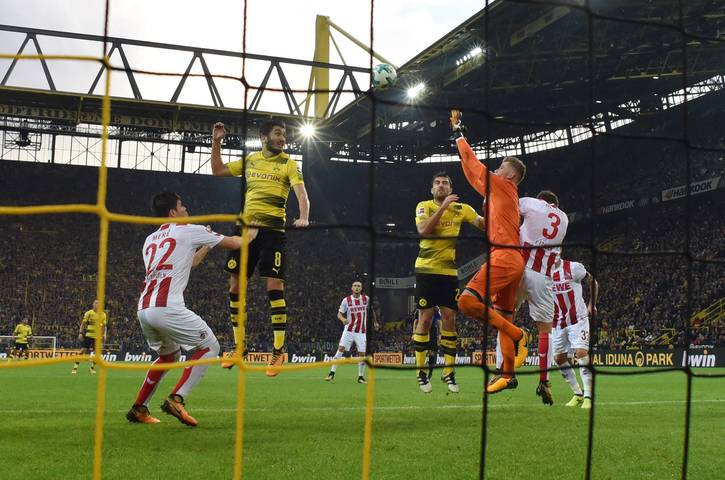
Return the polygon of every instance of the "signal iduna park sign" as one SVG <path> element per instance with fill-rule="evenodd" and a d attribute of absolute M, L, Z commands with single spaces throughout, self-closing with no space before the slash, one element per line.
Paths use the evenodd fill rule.
<path fill-rule="evenodd" d="M 703 345 L 690 348 L 625 350 L 594 350 L 590 355 L 593 365 L 611 367 L 632 367 L 636 368 L 659 367 L 703 367 L 707 368 L 725 367 L 725 347 L 716 347 L 712 345 Z M 155 361 L 156 353 L 144 351 L 116 351 L 103 353 L 104 360 L 111 362 L 134 362 L 149 363 Z M 401 352 L 379 352 L 373 354 L 373 363 L 378 365 L 405 366 L 415 365 L 415 357 Z M 495 364 L 495 351 L 474 351 L 469 353 L 459 353 L 456 357 L 456 365 L 481 365 L 485 362 L 492 368 Z M 286 355 L 286 362 L 293 364 L 332 361 L 332 355 L 303 352 L 291 352 Z M 58 349 L 54 352 L 49 349 L 31 349 L 28 354 L 31 359 L 68 357 L 81 354 L 79 349 Z M 272 352 L 249 352 L 245 358 L 248 363 L 267 364 L 271 358 Z M 524 365 L 529 366 L 538 366 L 539 358 L 535 353 L 528 356 Z M 444 359 L 440 355 L 437 360 L 437 365 L 443 365 Z M 0 359 L 7 359 L 7 352 L 0 352 Z M 187 356 L 182 354 L 180 361 L 187 361 Z"/>

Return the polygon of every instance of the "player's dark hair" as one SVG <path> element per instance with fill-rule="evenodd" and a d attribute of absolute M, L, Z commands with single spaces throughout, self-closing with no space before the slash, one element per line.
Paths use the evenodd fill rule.
<path fill-rule="evenodd" d="M 155 217 L 167 217 L 170 210 L 175 210 L 177 206 L 177 203 L 180 199 L 179 195 L 173 192 L 164 191 L 155 195 L 154 196 L 151 203 L 151 208 Z"/>
<path fill-rule="evenodd" d="M 286 130 L 286 126 L 283 121 L 271 119 L 262 123 L 259 128 L 259 135 L 269 136 L 270 133 L 274 127 L 280 127 Z"/>
<path fill-rule="evenodd" d="M 440 178 L 443 177 L 448 178 L 449 182 L 452 188 L 452 180 L 448 174 L 444 171 L 440 171 L 433 175 L 433 176 L 431 180 L 431 184 L 433 184 L 436 178 Z"/>
<path fill-rule="evenodd" d="M 546 190 L 542 190 L 537 196 L 537 198 L 545 201 L 550 204 L 554 204 L 558 209 L 559 206 L 559 200 L 556 194 L 555 195 L 552 191 Z"/>

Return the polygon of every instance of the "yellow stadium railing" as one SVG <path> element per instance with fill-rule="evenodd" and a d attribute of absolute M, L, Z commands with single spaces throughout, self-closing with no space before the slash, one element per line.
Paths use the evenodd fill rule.
<path fill-rule="evenodd" d="M 99 62 L 105 67 L 105 82 L 102 106 L 102 137 L 97 200 L 96 204 L 76 204 L 12 207 L 0 206 L 0 215 L 32 215 L 74 213 L 86 213 L 98 215 L 100 222 L 97 289 L 98 311 L 105 311 L 106 269 L 107 263 L 109 223 L 158 224 L 169 223 L 170 219 L 112 213 L 106 208 L 107 180 L 108 129 L 110 122 L 111 100 L 110 94 L 111 66 L 108 57 L 61 55 L 16 55 L 0 54 L 0 59 L 16 60 L 66 60 Z M 108 370 L 168 370 L 203 364 L 221 364 L 222 358 L 149 365 L 109 362 L 100 355 L 92 358 L 99 368 L 95 422 L 93 466 L 93 480 L 102 480 L 102 463 L 106 402 L 106 391 Z M 244 417 L 247 371 L 266 371 L 271 367 L 247 364 L 242 357 L 243 343 L 238 343 L 232 359 L 238 368 L 239 374 L 237 390 L 233 479 L 237 480 L 243 478 Z M 375 370 L 370 368 L 367 382 L 362 461 L 362 480 L 368 480 L 370 476 L 375 383 Z M 23 362 L 0 363 L 0 368 L 26 368 L 63 363 L 92 360 L 91 355 L 77 355 L 60 358 L 33 359 Z M 358 364 L 359 358 L 344 358 L 334 361 L 278 366 L 271 369 L 283 371 L 292 371 L 322 368 L 335 364 Z M 246 312 L 247 271 L 247 250 L 244 246 L 241 254 L 239 275 L 240 295 L 240 312 Z M 239 215 L 215 214 L 184 218 L 184 222 L 197 223 L 240 221 Z M 242 313 L 240 338 L 245 338 L 246 314 Z M 103 351 L 102 335 L 95 338 L 95 351 Z M 247 228 L 242 228 L 242 236 L 246 244 Z M 367 357 L 365 361 L 372 366 L 372 358 Z"/>

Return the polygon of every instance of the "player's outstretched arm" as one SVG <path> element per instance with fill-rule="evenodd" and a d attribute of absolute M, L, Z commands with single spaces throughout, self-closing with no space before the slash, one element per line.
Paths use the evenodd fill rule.
<path fill-rule="evenodd" d="M 217 244 L 221 248 L 231 250 L 237 250 L 241 248 L 244 244 L 243 240 L 241 236 L 224 236 L 222 240 Z M 258 233 L 258 229 L 250 227 L 248 229 L 247 240 L 246 244 L 251 243 L 256 237 Z"/>
<path fill-rule="evenodd" d="M 212 142 L 211 165 L 213 176 L 229 177 L 234 176 L 227 166 L 223 162 L 221 156 L 221 145 L 222 141 L 225 136 L 225 128 L 223 123 L 219 122 L 213 125 L 212 138 Z"/>

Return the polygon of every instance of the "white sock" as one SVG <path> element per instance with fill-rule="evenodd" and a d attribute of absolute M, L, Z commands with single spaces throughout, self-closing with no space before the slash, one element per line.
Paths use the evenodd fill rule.
<path fill-rule="evenodd" d="M 205 365 L 198 365 L 191 367 L 187 367 L 182 374 L 182 378 L 177 386 L 175 393 L 185 398 L 193 389 L 203 377 L 210 366 L 207 364 Z M 217 358 L 220 351 L 219 343 L 216 340 L 208 349 L 208 351 L 196 359 L 202 359 Z"/>
<path fill-rule="evenodd" d="M 571 388 L 574 394 L 580 396 L 582 395 L 582 391 L 578 383 L 572 364 L 567 362 L 560 365 L 560 371 L 562 375 Z"/>
<path fill-rule="evenodd" d="M 496 368 L 500 371 L 502 370 L 503 360 L 502 352 L 500 346 L 500 334 L 501 336 L 500 332 L 497 336 L 496 349 Z"/>
<path fill-rule="evenodd" d="M 342 358 L 344 353 L 338 350 L 335 354 L 333 358 L 333 360 L 336 360 Z M 334 373 L 336 372 L 337 366 L 336 364 L 331 366 L 331 372 Z"/>
<path fill-rule="evenodd" d="M 358 365 L 358 376 L 360 377 L 364 377 L 366 364 L 365 362 L 359 362 Z M 364 352 L 361 352 L 361 356 L 364 357 Z"/>
<path fill-rule="evenodd" d="M 592 382 L 592 372 L 588 369 L 589 361 L 589 355 L 576 359 L 579 366 L 579 370 L 583 385 L 584 393 L 584 397 L 591 398 Z"/>

